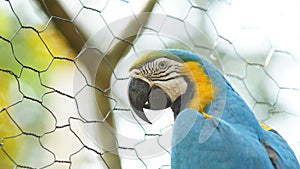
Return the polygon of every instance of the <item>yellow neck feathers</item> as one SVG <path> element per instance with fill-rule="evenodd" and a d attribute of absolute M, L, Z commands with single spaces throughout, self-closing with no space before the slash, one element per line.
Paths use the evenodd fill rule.
<path fill-rule="evenodd" d="M 188 106 L 188 108 L 192 108 L 199 111 L 199 112 L 204 113 L 204 110 L 205 106 L 212 102 L 215 92 L 215 88 L 211 82 L 211 79 L 204 73 L 203 69 L 199 65 L 199 63 L 190 61 L 191 62 L 187 62 L 183 64 L 185 65 L 181 68 L 182 73 L 186 74 L 190 80 L 191 82 L 195 84 L 195 91 L 193 97 L 190 102 Z"/>

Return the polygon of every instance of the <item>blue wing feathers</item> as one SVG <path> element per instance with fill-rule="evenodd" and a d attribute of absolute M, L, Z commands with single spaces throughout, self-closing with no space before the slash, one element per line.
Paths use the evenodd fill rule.
<path fill-rule="evenodd" d="M 298 169 L 299 165 L 292 151 L 284 140 L 276 134 L 267 131 L 261 135 L 255 135 L 246 131 L 237 130 L 233 126 L 221 119 L 214 118 L 210 119 L 206 119 L 198 112 L 192 109 L 184 109 L 178 116 L 174 125 L 172 141 L 172 163 L 171 165 L 173 169 L 192 168 L 205 168 L 209 169 L 230 168 L 269 169 L 273 169 L 274 167 L 262 142 L 266 142 L 279 155 L 275 159 L 276 168 L 281 169 Z M 210 125 L 207 125 L 216 129 L 207 141 L 201 144 L 198 141 L 198 137 L 201 132 L 205 131 L 204 127 L 206 122 Z M 193 123 L 189 123 L 189 121 L 193 121 Z"/>
<path fill-rule="evenodd" d="M 279 135 L 273 132 L 268 131 L 264 131 L 261 135 L 260 137 L 261 141 L 268 145 L 275 153 L 274 162 L 277 168 L 278 168 L 299 169 L 300 167 L 296 157 L 293 152 L 293 151 L 288 145 L 286 141 Z"/>
<path fill-rule="evenodd" d="M 171 164 L 172 168 L 206 168 L 210 169 L 219 168 L 228 168 L 271 169 L 275 168 L 282 169 L 300 169 L 299 164 L 292 150 L 281 136 L 273 132 L 262 129 L 257 120 L 253 112 L 225 78 L 216 68 L 203 59 L 192 53 L 180 50 L 173 50 L 166 50 L 173 53 L 186 61 L 198 61 L 199 65 L 204 67 L 205 71 L 216 87 L 218 91 L 213 101 L 206 109 L 206 113 L 213 115 L 216 118 L 205 118 L 198 112 L 192 109 L 186 109 L 179 113 L 174 124 L 172 142 Z M 199 136 L 204 136 L 209 138 L 204 138 L 204 142 L 199 141 Z M 212 132 L 208 134 L 202 134 L 207 131 Z"/>
<path fill-rule="evenodd" d="M 207 168 L 211 169 L 228 168 L 262 168 L 269 169 L 273 168 L 271 163 L 263 147 L 255 137 L 251 137 L 236 130 L 227 123 L 221 119 L 206 119 L 200 114 L 194 110 L 190 109 L 186 109 L 180 113 L 175 122 L 174 129 L 173 140 L 181 140 L 181 142 L 173 141 L 172 156 L 172 168 Z M 176 133 L 181 132 L 187 133 L 184 128 L 181 127 L 182 116 L 192 116 L 191 118 L 195 117 L 196 113 L 196 119 L 193 127 L 189 131 L 187 135 L 183 138 L 178 138 Z M 203 130 L 204 123 L 209 123 L 211 127 L 216 127 L 213 134 L 211 136 L 207 141 L 201 144 L 198 141 L 198 137 Z"/>

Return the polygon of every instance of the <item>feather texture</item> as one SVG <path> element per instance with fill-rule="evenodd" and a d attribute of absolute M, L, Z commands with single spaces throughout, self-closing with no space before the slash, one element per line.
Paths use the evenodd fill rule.
<path fill-rule="evenodd" d="M 210 169 L 217 168 L 249 168 L 258 169 L 256 168 L 271 169 L 275 168 L 282 169 L 300 169 L 299 164 L 292 150 L 281 136 L 272 131 L 264 130 L 260 125 L 252 111 L 237 92 L 233 88 L 220 72 L 212 65 L 200 57 L 192 53 L 180 50 L 167 50 L 185 61 L 190 61 L 199 62 L 198 66 L 202 68 L 203 70 L 211 80 L 213 85 L 216 89 L 215 97 L 210 104 L 206 106 L 205 113 L 212 115 L 215 118 L 206 118 L 200 113 L 193 109 L 185 109 L 178 115 L 174 125 L 172 143 L 172 168 L 206 168 Z"/>

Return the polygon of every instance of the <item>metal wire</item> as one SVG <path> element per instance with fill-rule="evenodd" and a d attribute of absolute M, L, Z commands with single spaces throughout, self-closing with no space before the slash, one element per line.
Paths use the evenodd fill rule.
<path fill-rule="evenodd" d="M 298 67 L 297 56 L 288 50 L 283 50 L 274 46 L 268 36 L 262 34 L 262 44 L 269 47 L 261 56 L 246 57 L 243 51 L 246 47 L 240 47 L 239 37 L 233 38 L 222 32 L 216 15 L 217 9 L 226 8 L 230 9 L 233 2 L 223 1 L 209 1 L 201 3 L 188 0 L 180 3 L 184 12 L 176 13 L 167 6 L 169 1 L 161 0 L 157 1 L 155 11 L 165 16 L 158 26 L 139 22 L 141 28 L 135 41 L 132 43 L 116 33 L 111 24 L 112 20 L 106 20 L 104 12 L 118 12 L 109 7 L 111 1 L 103 2 L 103 8 L 98 9 L 82 0 L 75 0 L 71 3 L 80 3 L 80 9 L 69 19 L 54 15 L 46 19 L 45 25 L 28 25 L 19 12 L 23 6 L 17 5 L 14 1 L 0 0 L 0 16 L 4 14 L 1 10 L 9 13 L 7 19 L 17 21 L 15 31 L 9 36 L 1 29 L 7 26 L 0 24 L 0 51 L 10 53 L 0 56 L 0 73 L 1 83 L 6 84 L 6 89 L 0 85 L 4 97 L 8 97 L 5 104 L 0 98 L 0 157 L 0 163 L 6 167 L 15 168 L 83 168 L 90 167 L 111 168 L 104 157 L 111 153 L 119 153 L 123 168 L 129 168 L 133 166 L 148 168 L 170 168 L 170 149 L 165 142 L 164 137 L 172 127 L 173 122 L 164 125 L 155 131 L 141 123 L 131 111 L 126 100 L 127 96 L 118 96 L 119 83 L 128 83 L 128 76 L 123 76 L 120 72 L 127 71 L 121 68 L 117 71 L 111 65 L 109 59 L 104 56 L 108 51 L 97 46 L 93 41 L 84 45 L 80 53 L 70 52 L 70 56 L 56 56 L 59 46 L 54 47 L 49 42 L 47 31 L 55 31 L 51 25 L 53 20 L 70 24 L 75 27 L 82 27 L 86 25 L 77 23 L 79 17 L 87 11 L 97 14 L 104 27 L 113 39 L 105 49 L 112 48 L 116 41 L 121 41 L 131 46 L 131 51 L 130 59 L 139 56 L 139 52 L 145 50 L 140 46 L 152 46 L 140 40 L 148 35 L 156 38 L 163 48 L 179 47 L 185 49 L 195 51 L 217 66 L 234 85 L 256 113 L 260 121 L 268 121 L 277 114 L 283 114 L 298 118 L 298 113 L 282 109 L 280 98 L 285 90 L 300 95 L 300 87 L 282 85 L 278 78 L 274 78 L 274 70 L 270 68 L 270 62 L 274 62 L 283 55 L 291 59 L 294 64 Z M 101 88 L 94 83 L 90 73 L 81 61 L 85 52 L 89 52 L 107 66 L 113 75 L 111 86 L 105 89 Z M 121 128 L 109 126 L 107 120 L 110 116 L 123 117 L 133 120 L 133 130 L 137 130 L 138 135 L 134 136 L 129 130 L 127 137 L 140 137 L 126 142 L 126 137 L 118 132 Z M 95 92 L 111 101 L 111 109 L 103 118 L 97 110 L 95 100 L 86 98 L 95 96 L 89 93 Z M 41 55 L 30 52 L 30 48 L 20 52 L 20 46 L 26 45 L 30 36 L 28 32 L 36 37 L 36 41 L 43 47 L 42 51 L 50 56 L 47 60 Z M 168 23 L 182 23 L 181 33 L 188 38 L 181 42 L 180 37 L 175 38 L 167 34 L 165 28 Z M 192 25 L 202 32 L 202 37 L 196 38 L 192 31 L 190 24 L 195 16 L 202 20 L 202 25 Z M 130 1 L 112 1 L 127 7 L 132 12 L 127 15 L 132 15 L 137 18 Z M 142 146 L 149 146 L 148 140 L 154 140 L 150 145 L 159 147 L 161 152 L 151 156 L 151 150 Z M 65 80 L 66 76 L 70 76 L 74 71 L 76 78 L 72 78 L 75 82 Z M 267 90 L 270 83 L 274 92 L 270 95 Z M 10 67 L 10 60 L 14 60 L 17 68 Z M 59 41 L 64 41 L 62 36 L 54 36 Z M 151 158 L 156 160 L 157 164 L 153 165 Z M 77 88 L 71 91 L 66 90 L 66 88 Z M 257 30 L 251 27 L 243 30 Z M 76 31 L 79 37 L 85 36 Z M 47 13 L 51 15 L 51 11 L 47 9 Z M 64 88 L 57 84 L 64 84 Z M 127 90 L 125 86 L 120 90 Z M 258 93 L 264 95 L 259 98 Z M 45 15 L 40 12 L 36 15 Z M 25 39 L 19 42 L 18 38 Z M 72 51 L 70 48 L 63 51 Z M 72 108 L 63 109 L 64 106 Z M 125 66 L 125 62 L 119 62 Z M 40 63 L 46 64 L 40 67 Z M 90 106 L 86 103 L 91 102 Z M 162 160 L 158 159 L 163 156 Z"/>

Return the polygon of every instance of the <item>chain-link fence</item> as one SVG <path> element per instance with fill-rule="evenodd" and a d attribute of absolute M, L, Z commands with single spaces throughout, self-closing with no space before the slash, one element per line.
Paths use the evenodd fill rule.
<path fill-rule="evenodd" d="M 111 0 L 103 1 L 81 0 L 62 0 L 18 1 L 0 0 L 0 164 L 2 168 L 170 168 L 170 147 L 172 128 L 174 120 L 170 109 L 148 113 L 154 124 L 150 125 L 140 121 L 131 110 L 127 99 L 128 70 L 133 61 L 146 51 L 157 49 L 176 48 L 192 51 L 204 57 L 220 69 L 254 111 L 258 119 L 266 123 L 275 129 L 287 140 L 299 159 L 300 153 L 300 116 L 299 112 L 300 82 L 298 73 L 300 69 L 300 53 L 298 45 L 300 44 L 300 24 L 298 20 L 300 13 L 297 8 L 300 4 L 296 1 L 229 1 L 225 0 L 197 1 L 190 0 L 178 1 L 169 0 L 149 1 Z"/>

